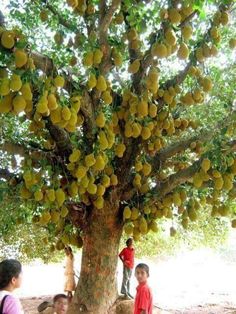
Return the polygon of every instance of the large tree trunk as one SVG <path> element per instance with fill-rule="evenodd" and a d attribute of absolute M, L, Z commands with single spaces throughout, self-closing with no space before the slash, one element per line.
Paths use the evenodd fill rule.
<path fill-rule="evenodd" d="M 114 207 L 115 202 L 112 204 L 106 203 L 103 209 L 99 210 L 94 208 L 88 220 L 88 225 L 85 232 L 82 256 L 82 262 L 79 282 L 69 312 L 70 314 L 79 313 L 83 313 L 106 314 L 117 298 L 117 286 L 116 275 L 118 255 L 119 244 L 122 232 L 122 224 L 118 222 L 117 215 L 117 207 Z"/>

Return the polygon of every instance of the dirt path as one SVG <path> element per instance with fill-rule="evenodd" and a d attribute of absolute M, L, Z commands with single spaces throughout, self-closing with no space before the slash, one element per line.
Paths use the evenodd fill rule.
<path fill-rule="evenodd" d="M 236 314 L 236 308 L 232 304 L 212 305 L 207 304 L 205 305 L 201 305 L 194 307 L 189 308 L 180 310 L 173 310 L 175 309 L 167 310 L 157 310 L 156 309 L 155 314 Z M 51 296 L 41 296 L 43 297 L 27 298 L 22 298 L 21 300 L 25 313 L 26 314 L 37 314 L 37 306 L 42 302 L 46 300 L 51 300 Z M 127 314 L 125 312 L 121 314 Z"/>

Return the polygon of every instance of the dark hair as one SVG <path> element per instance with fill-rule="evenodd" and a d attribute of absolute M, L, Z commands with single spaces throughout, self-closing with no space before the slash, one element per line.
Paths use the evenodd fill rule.
<path fill-rule="evenodd" d="M 56 295 L 55 295 L 53 299 L 53 303 L 57 302 L 59 299 L 63 298 L 64 299 L 68 299 L 66 295 L 64 294 L 58 294 Z"/>
<path fill-rule="evenodd" d="M 143 269 L 147 274 L 149 277 L 149 266 L 148 265 L 144 263 L 141 263 L 137 265 L 135 269 L 135 270 L 139 269 Z"/>
<path fill-rule="evenodd" d="M 126 242 L 127 247 L 128 246 L 130 242 L 134 241 L 133 240 L 132 238 L 128 238 Z"/>
<path fill-rule="evenodd" d="M 70 253 L 73 254 L 72 249 L 70 246 L 66 246 L 65 248 L 65 252 L 66 251 Z"/>
<path fill-rule="evenodd" d="M 16 277 L 17 278 L 20 274 L 22 270 L 22 267 L 20 262 L 16 260 L 12 259 L 6 259 L 8 260 L 3 260 L 0 264 L 0 290 L 1 290 L 8 286 L 9 283 L 11 282 L 12 278 Z"/>

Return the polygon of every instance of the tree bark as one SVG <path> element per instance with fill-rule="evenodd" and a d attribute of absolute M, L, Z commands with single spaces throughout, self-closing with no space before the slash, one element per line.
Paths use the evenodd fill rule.
<path fill-rule="evenodd" d="M 88 218 L 88 224 L 84 234 L 84 239 L 80 277 L 72 303 L 69 310 L 69 314 L 81 313 L 107 314 L 117 298 L 117 284 L 116 275 L 118 255 L 119 244 L 122 232 L 122 223 L 118 221 L 117 216 L 118 208 L 114 207 L 115 201 L 113 204 L 109 203 L 106 203 L 103 209 L 99 210 L 94 208 Z"/>

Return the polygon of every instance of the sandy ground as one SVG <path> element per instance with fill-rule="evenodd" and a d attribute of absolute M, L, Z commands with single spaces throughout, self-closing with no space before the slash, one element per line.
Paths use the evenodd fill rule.
<path fill-rule="evenodd" d="M 182 252 L 178 256 L 161 261 L 157 260 L 152 261 L 143 259 L 142 261 L 147 262 L 150 267 L 150 285 L 153 291 L 155 304 L 166 312 L 159 313 L 193 314 L 198 313 L 207 314 L 236 313 L 236 230 L 223 251 L 217 253 L 209 249 L 203 249 L 189 252 L 189 251 Z M 35 262 L 30 265 L 24 265 L 24 280 L 22 288 L 17 293 L 22 300 L 26 314 L 33 314 L 38 304 L 54 295 L 63 292 L 63 264 L 57 264 L 43 265 L 40 263 Z M 122 266 L 120 262 L 117 271 L 118 285 L 120 288 L 122 277 Z M 79 273 L 80 265 L 80 255 L 76 255 L 76 273 Z M 133 276 L 131 290 L 133 295 L 135 295 L 136 280 Z"/>

